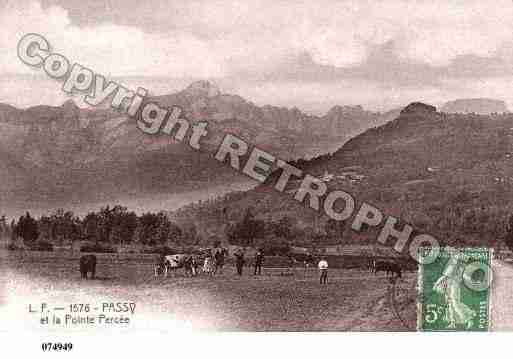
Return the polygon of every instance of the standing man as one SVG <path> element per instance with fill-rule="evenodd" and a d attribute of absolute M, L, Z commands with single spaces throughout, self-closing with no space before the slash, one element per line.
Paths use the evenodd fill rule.
<path fill-rule="evenodd" d="M 191 258 L 191 266 L 192 276 L 195 277 L 197 275 L 198 271 L 198 265 L 199 267 L 198 258 L 197 259 L 196 255 L 192 255 Z"/>
<path fill-rule="evenodd" d="M 327 260 L 324 257 L 319 261 L 318 266 L 318 267 L 320 271 L 320 284 L 327 284 L 328 274 L 328 264 Z"/>
<path fill-rule="evenodd" d="M 303 265 L 304 263 L 304 275 L 306 278 L 308 270 L 310 267 L 310 266 L 314 264 L 314 259 L 313 255 L 309 252 L 306 256 Z"/>
<path fill-rule="evenodd" d="M 259 249 L 256 254 L 255 256 L 254 269 L 254 275 L 261 275 L 261 271 L 264 259 L 264 257 L 263 253 L 261 249 Z"/>
<path fill-rule="evenodd" d="M 224 265 L 224 259 L 226 251 L 224 248 L 217 248 L 215 251 L 214 257 L 215 261 L 215 272 L 219 271 L 222 275 L 222 269 Z"/>
<path fill-rule="evenodd" d="M 209 275 L 209 276 L 213 276 L 214 274 L 215 266 L 214 257 L 212 254 L 211 250 L 209 249 L 207 252 L 204 262 L 203 268 L 203 272 Z"/>
<path fill-rule="evenodd" d="M 239 276 L 242 276 L 243 268 L 245 261 L 244 257 L 244 253 L 241 251 L 239 251 L 234 254 L 235 256 L 236 263 L 237 273 Z"/>

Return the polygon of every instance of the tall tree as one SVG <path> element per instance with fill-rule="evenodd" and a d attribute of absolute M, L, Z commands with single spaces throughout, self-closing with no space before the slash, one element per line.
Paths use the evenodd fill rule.
<path fill-rule="evenodd" d="M 505 238 L 505 243 L 508 248 L 513 251 L 513 214 L 511 215 L 510 216 L 508 222 L 507 230 Z"/>
<path fill-rule="evenodd" d="M 51 215 L 49 219 L 50 223 L 50 234 L 51 240 L 62 244 L 66 241 L 74 242 L 80 240 L 82 237 L 82 225 L 80 219 L 71 211 L 66 211 L 63 209 L 59 209 Z M 42 224 L 43 217 L 39 224 Z"/>
<path fill-rule="evenodd" d="M 82 226 L 83 238 L 88 241 L 91 241 L 97 243 L 100 239 L 100 218 L 98 214 L 94 212 L 89 212 L 84 218 L 82 222 Z"/>
<path fill-rule="evenodd" d="M 255 238 L 263 237 L 265 233 L 265 224 L 263 221 L 255 219 L 250 209 L 247 209 L 243 218 L 241 222 L 237 223 L 234 227 L 230 228 L 228 234 L 228 238 L 231 244 L 243 245 L 244 246 L 249 246 L 253 245 Z"/>
<path fill-rule="evenodd" d="M 2 238 L 7 237 L 8 227 L 7 220 L 5 215 L 2 215 L 0 218 L 0 238 Z"/>
<path fill-rule="evenodd" d="M 27 211 L 25 216 L 21 216 L 16 227 L 16 232 L 18 236 L 22 237 L 25 243 L 32 243 L 36 241 L 39 235 L 38 226 L 36 220 L 29 215 L 31 214 Z"/>

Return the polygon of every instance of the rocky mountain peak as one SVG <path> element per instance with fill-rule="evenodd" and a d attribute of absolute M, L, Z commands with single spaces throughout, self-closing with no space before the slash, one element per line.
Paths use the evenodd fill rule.
<path fill-rule="evenodd" d="M 66 100 L 61 106 L 63 109 L 68 110 L 79 110 L 79 108 L 76 104 L 72 99 L 68 99 L 70 100 Z"/>
<path fill-rule="evenodd" d="M 200 80 L 192 83 L 183 91 L 193 96 L 208 97 L 215 97 L 221 94 L 220 90 L 216 85 L 209 81 L 204 80 Z"/>
<path fill-rule="evenodd" d="M 63 113 L 63 119 L 68 120 L 72 119 L 76 121 L 79 117 L 80 113 L 80 109 L 72 99 L 68 99 L 70 100 L 65 101 L 61 106 Z"/>
<path fill-rule="evenodd" d="M 407 105 L 401 112 L 401 116 L 402 114 L 415 113 L 423 113 L 427 114 L 432 113 L 436 113 L 436 107 L 431 105 L 426 104 L 419 102 L 414 102 Z"/>

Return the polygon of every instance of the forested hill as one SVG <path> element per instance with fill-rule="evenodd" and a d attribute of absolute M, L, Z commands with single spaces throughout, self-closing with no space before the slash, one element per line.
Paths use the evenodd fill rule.
<path fill-rule="evenodd" d="M 294 163 L 306 172 L 324 179 L 330 189 L 339 189 L 352 193 L 358 202 L 368 201 L 390 215 L 394 215 L 411 224 L 417 229 L 437 236 L 443 243 L 458 246 L 493 245 L 504 238 L 508 219 L 513 210 L 513 114 L 506 114 L 486 116 L 471 114 L 449 114 L 437 112 L 435 107 L 419 103 L 412 103 L 403 109 L 397 118 L 381 126 L 370 129 L 352 139 L 333 154 Z M 178 220 L 194 221 L 199 227 L 222 236 L 241 221 L 248 211 L 257 219 L 267 223 L 271 229 L 261 235 L 265 237 L 279 237 L 272 229 L 274 225 L 285 223 L 293 234 L 287 240 L 295 242 L 360 243 L 372 237 L 353 232 L 344 225 L 316 216 L 314 212 L 292 199 L 299 182 L 292 182 L 282 195 L 272 188 L 273 178 L 268 183 L 248 192 L 231 194 L 217 200 L 190 206 L 171 214 Z"/>

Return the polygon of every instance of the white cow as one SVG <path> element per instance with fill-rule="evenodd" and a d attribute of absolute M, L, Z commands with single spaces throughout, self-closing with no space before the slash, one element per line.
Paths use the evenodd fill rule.
<path fill-rule="evenodd" d="M 167 278 L 169 271 L 184 268 L 185 273 L 190 273 L 194 275 L 195 273 L 192 256 L 187 254 L 175 254 L 173 255 L 167 255 L 160 259 L 159 263 L 155 263 L 154 269 L 155 277 L 158 277 L 159 272 L 163 272 L 164 276 Z"/>

